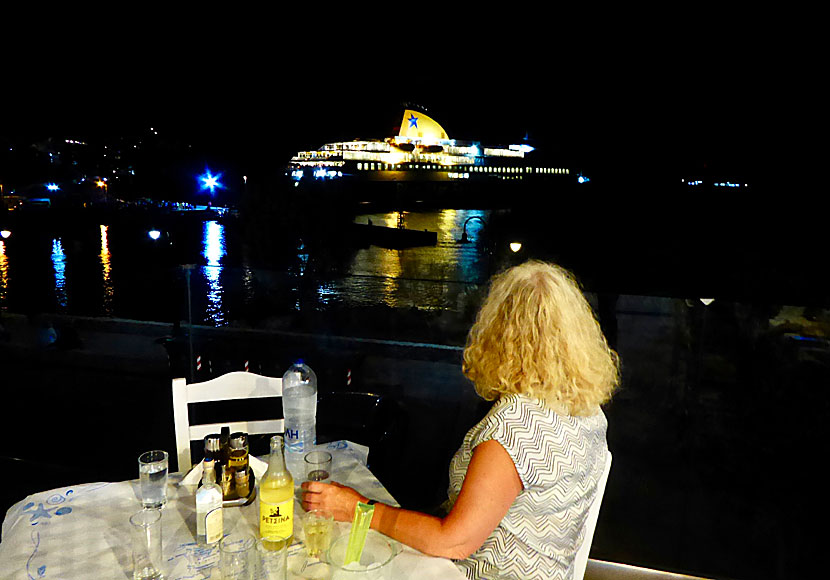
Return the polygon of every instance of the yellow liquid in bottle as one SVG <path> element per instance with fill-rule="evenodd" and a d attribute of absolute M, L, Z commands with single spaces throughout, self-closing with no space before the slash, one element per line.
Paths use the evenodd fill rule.
<path fill-rule="evenodd" d="M 275 474 L 268 473 L 260 484 L 259 496 L 260 506 L 260 537 L 265 538 L 276 536 L 288 538 L 287 545 L 291 544 L 293 540 L 294 490 L 293 479 L 288 470 Z"/>

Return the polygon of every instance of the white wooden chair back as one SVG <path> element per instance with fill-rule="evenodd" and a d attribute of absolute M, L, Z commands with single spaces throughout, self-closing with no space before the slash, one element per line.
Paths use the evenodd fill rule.
<path fill-rule="evenodd" d="M 191 454 L 191 441 L 200 440 L 212 433 L 219 433 L 222 427 L 229 425 L 231 432 L 241 431 L 250 434 L 284 433 L 284 419 L 276 419 L 249 421 L 239 421 L 193 425 L 189 423 L 188 404 L 230 400 L 275 397 L 282 397 L 282 379 L 263 376 L 248 372 L 237 371 L 228 373 L 205 382 L 188 384 L 184 378 L 173 378 L 172 383 L 172 390 L 175 436 L 179 471 L 188 471 L 192 465 Z"/>
<path fill-rule="evenodd" d="M 597 490 L 595 498 L 589 510 L 587 519 L 585 525 L 585 531 L 582 543 L 576 554 L 574 562 L 574 580 L 583 580 L 588 560 L 593 537 L 596 526 L 601 505 L 611 465 L 612 455 L 608 450 L 604 470 L 597 485 Z"/>

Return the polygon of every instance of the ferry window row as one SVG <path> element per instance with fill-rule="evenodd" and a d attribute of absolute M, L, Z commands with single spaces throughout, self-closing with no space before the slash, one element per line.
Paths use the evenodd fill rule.
<path fill-rule="evenodd" d="M 516 167 L 469 166 L 464 168 L 465 170 L 480 173 L 510 173 L 563 174 L 569 174 L 569 169 L 564 168 L 528 167 L 522 168 Z M 448 170 L 452 167 L 434 164 L 413 164 L 402 167 L 399 165 L 384 163 L 365 163 L 357 162 L 357 169 L 362 171 L 422 169 L 431 170 Z"/>

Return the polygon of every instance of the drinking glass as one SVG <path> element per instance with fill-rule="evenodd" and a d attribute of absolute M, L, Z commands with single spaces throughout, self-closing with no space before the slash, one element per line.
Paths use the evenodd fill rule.
<path fill-rule="evenodd" d="M 308 556 L 311 558 L 320 558 L 328 549 L 331 543 L 334 526 L 333 514 L 327 510 L 319 509 L 307 511 L 303 519 L 304 542 Z"/>
<path fill-rule="evenodd" d="M 306 454 L 304 459 L 306 468 L 306 476 L 308 481 L 316 481 L 329 482 L 332 468 L 332 457 L 331 453 L 324 451 L 313 451 Z"/>
<path fill-rule="evenodd" d="M 160 450 L 144 452 L 138 457 L 140 486 L 142 505 L 146 508 L 160 508 L 164 506 L 167 500 L 168 458 L 168 452 Z"/>
<path fill-rule="evenodd" d="M 286 580 L 287 576 L 287 561 L 288 539 L 281 536 L 268 536 L 257 541 L 257 551 L 259 558 L 260 573 L 257 579 L 266 580 Z"/>
<path fill-rule="evenodd" d="M 236 533 L 225 536 L 220 542 L 220 550 L 222 578 L 226 580 L 254 580 L 256 549 L 257 540 L 254 536 L 248 533 Z"/>
<path fill-rule="evenodd" d="M 130 517 L 133 561 L 134 570 L 133 575 L 134 580 L 157 580 L 162 578 L 162 536 L 161 511 L 157 509 L 143 509 Z"/>

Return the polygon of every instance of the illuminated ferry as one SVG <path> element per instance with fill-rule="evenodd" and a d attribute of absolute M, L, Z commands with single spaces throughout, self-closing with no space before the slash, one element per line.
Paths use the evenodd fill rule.
<path fill-rule="evenodd" d="M 485 191 L 487 186 L 507 181 L 512 182 L 549 180 L 576 181 L 577 177 L 566 167 L 532 163 L 529 156 L 535 148 L 525 143 L 505 146 L 484 146 L 480 142 L 451 139 L 440 124 L 424 113 L 411 109 L 405 109 L 398 136 L 381 139 L 328 143 L 314 151 L 300 151 L 290 161 L 288 174 L 297 186 L 320 186 L 324 184 L 362 184 L 361 195 L 367 197 L 384 190 L 380 184 L 397 184 L 396 192 L 415 190 L 419 195 L 443 197 L 468 189 L 465 184 L 478 184 L 477 191 Z"/>

